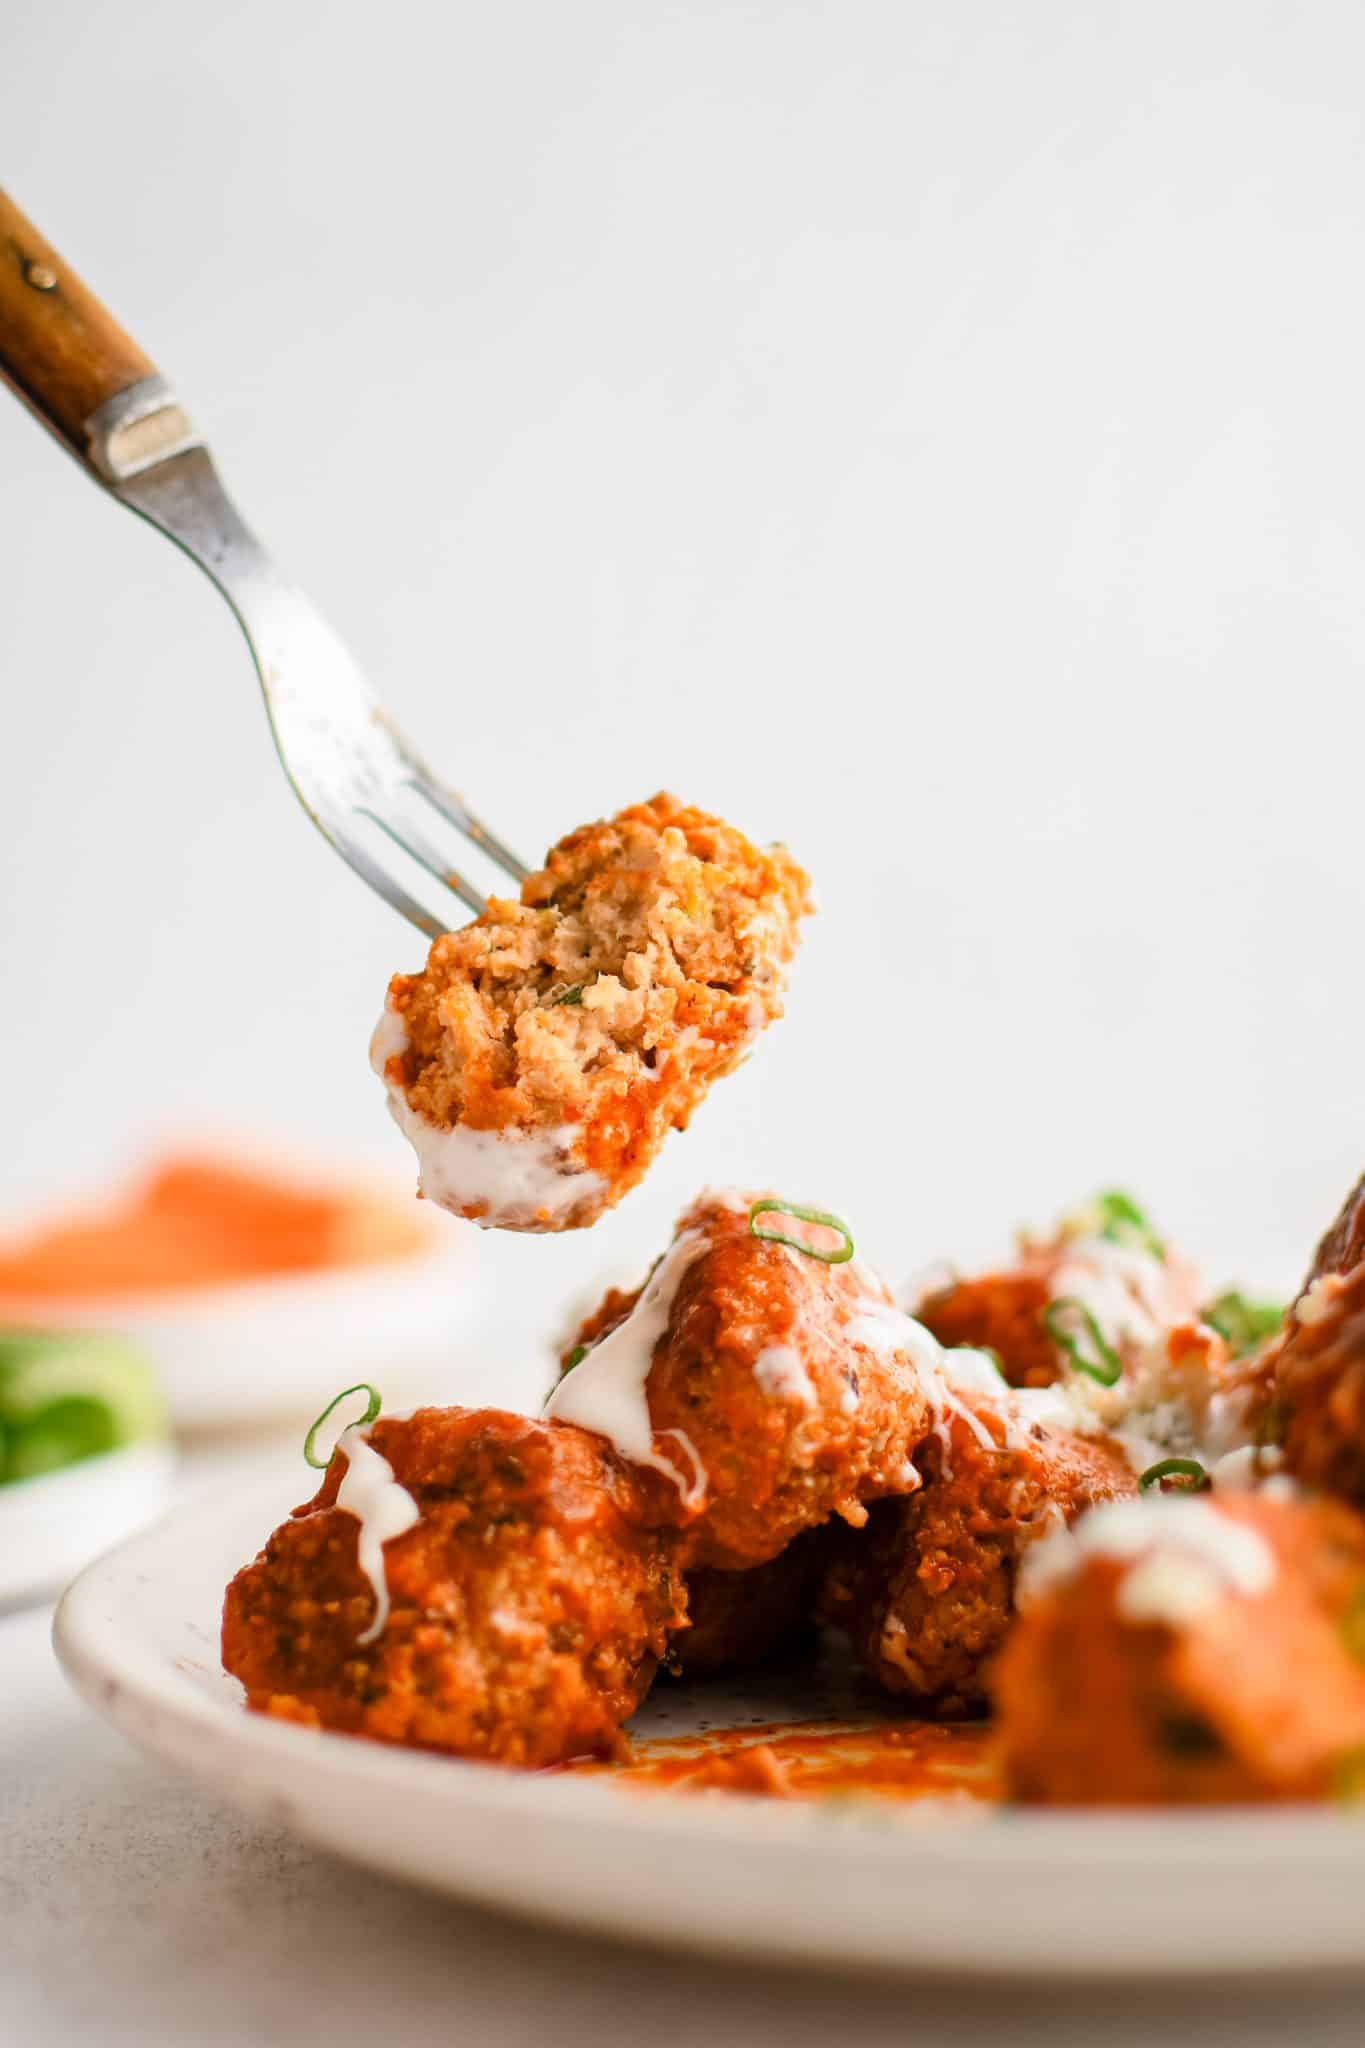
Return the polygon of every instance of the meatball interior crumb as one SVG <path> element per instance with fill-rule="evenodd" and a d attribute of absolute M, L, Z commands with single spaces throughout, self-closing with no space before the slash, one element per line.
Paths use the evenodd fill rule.
<path fill-rule="evenodd" d="M 670 1128 L 683 1128 L 712 1081 L 738 1063 L 763 1027 L 778 1016 L 801 917 L 812 909 L 807 876 L 780 845 L 763 851 L 721 820 L 662 794 L 565 836 L 523 886 L 520 902 L 494 899 L 472 924 L 435 940 L 422 973 L 393 977 L 386 1007 L 402 1042 L 383 1061 L 384 1078 L 427 1125 L 523 1137 L 547 1133 L 563 1151 L 561 1172 L 595 1176 L 563 1212 L 546 1208 L 492 1220 L 531 1230 L 588 1224 L 641 1178 Z M 479 1220 L 490 1206 L 473 1186 L 458 1211 Z"/>

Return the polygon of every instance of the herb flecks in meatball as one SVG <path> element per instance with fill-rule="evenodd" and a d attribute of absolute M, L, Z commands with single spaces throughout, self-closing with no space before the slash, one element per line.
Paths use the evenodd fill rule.
<path fill-rule="evenodd" d="M 396 1120 L 419 1153 L 421 1192 L 455 1213 L 490 1227 L 543 1232 L 589 1226 L 643 1177 L 670 1129 L 682 1129 L 713 1081 L 737 1065 L 769 1022 L 778 1017 L 801 917 L 811 909 L 808 878 L 782 847 L 761 849 L 723 821 L 661 795 L 566 836 L 523 886 L 520 901 L 495 900 L 470 925 L 435 940 L 422 973 L 394 976 L 370 1053 Z"/>

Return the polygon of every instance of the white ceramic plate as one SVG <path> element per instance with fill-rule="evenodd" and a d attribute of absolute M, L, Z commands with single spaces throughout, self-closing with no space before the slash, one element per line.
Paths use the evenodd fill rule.
<path fill-rule="evenodd" d="M 297 1459 L 174 1513 L 89 1568 L 64 1597 L 54 1628 L 58 1655 L 77 1690 L 135 1742 L 226 1796 L 356 1861 L 470 1900 L 608 1935 L 723 1953 L 843 1967 L 1082 1977 L 1204 1974 L 1365 1965 L 1365 1823 L 1337 1813 L 1111 1816 L 794 1803 L 634 1790 L 608 1777 L 527 1776 L 282 1725 L 249 1715 L 218 1663 L 218 1621 L 225 1582 L 310 1484 Z M 662 1689 L 635 1726 L 672 1733 L 699 1719 L 772 1721 L 784 1708 L 771 1680 L 740 1697 Z"/>
<path fill-rule="evenodd" d="M 0 1608 L 55 1594 L 77 1571 L 130 1531 L 148 1523 L 165 1508 L 170 1498 L 175 1458 L 167 1445 L 135 1445 L 83 1460 L 53 1473 L 0 1486 Z"/>

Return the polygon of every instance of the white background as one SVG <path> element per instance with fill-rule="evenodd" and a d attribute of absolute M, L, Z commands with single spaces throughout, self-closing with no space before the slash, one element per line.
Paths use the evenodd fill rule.
<path fill-rule="evenodd" d="M 529 855 L 572 824 L 666 785 L 799 853 L 822 899 L 784 1021 L 628 1204 L 587 1238 L 498 1243 L 497 1273 L 545 1301 L 648 1252 L 701 1181 L 757 1179 L 846 1212 L 889 1269 L 993 1249 L 1097 1183 L 1126 1183 L 1223 1276 L 1286 1285 L 1362 1161 L 1361 845 L 1365 295 L 1365 33 L 1354 5 L 634 4 L 549 0 L 371 6 L 52 1 L 8 10 L 0 75 L 0 176 L 178 383 L 248 516 L 349 639 L 406 728 Z M 92 1183 L 160 1131 L 207 1125 L 406 1166 L 364 1053 L 389 972 L 418 962 L 422 945 L 314 836 L 276 768 L 249 664 L 225 608 L 164 542 L 103 498 L 16 405 L 0 404 L 0 840 L 4 853 L 0 1194 L 9 1206 Z"/>

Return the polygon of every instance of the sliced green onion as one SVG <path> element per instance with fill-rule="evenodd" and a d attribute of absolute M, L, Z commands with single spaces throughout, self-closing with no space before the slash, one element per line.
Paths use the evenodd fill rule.
<path fill-rule="evenodd" d="M 1196 1493 L 1211 1490 L 1211 1482 L 1206 1468 L 1196 1458 L 1170 1457 L 1152 1464 L 1140 1476 L 1138 1482 L 1139 1492 L 1144 1493 L 1161 1486 L 1161 1482 L 1168 1479 L 1181 1481 L 1178 1491 Z"/>
<path fill-rule="evenodd" d="M 568 1356 L 563 1367 L 563 1373 L 567 1374 L 580 1364 L 587 1355 L 589 1347 L 583 1342 L 573 1347 Z"/>
<path fill-rule="evenodd" d="M 839 1218 L 829 1213 L 773 1199 L 761 1199 L 751 1206 L 748 1222 L 750 1233 L 761 1240 L 778 1243 L 827 1264 L 841 1264 L 854 1256 L 854 1241 L 848 1226 Z M 822 1249 L 801 1238 L 777 1230 L 760 1228 L 757 1220 L 764 1215 L 793 1218 L 836 1233 L 842 1241 L 835 1250 Z"/>
<path fill-rule="evenodd" d="M 1361 1583 L 1355 1590 L 1342 1616 L 1339 1626 L 1344 1645 L 1351 1656 L 1361 1663 L 1365 1663 L 1365 1583 Z"/>
<path fill-rule="evenodd" d="M 1165 1259 L 1165 1247 L 1142 1208 L 1121 1190 L 1108 1190 L 1097 1196 L 1097 1205 L 1102 1219 L 1100 1234 L 1111 1241 L 1145 1251 L 1160 1260 Z"/>
<path fill-rule="evenodd" d="M 319 1432 L 340 1404 L 351 1396 L 362 1393 L 368 1397 L 365 1413 L 354 1426 L 363 1427 L 374 1421 L 380 1413 L 383 1397 L 371 1384 L 362 1382 L 349 1387 L 338 1394 L 321 1413 L 308 1431 L 303 1448 L 304 1460 L 314 1469 L 325 1471 L 329 1466 L 336 1447 L 335 1442 L 326 1459 L 319 1459 L 315 1454 L 316 1440 Z"/>
<path fill-rule="evenodd" d="M 1201 1310 L 1201 1319 L 1219 1332 L 1229 1344 L 1235 1357 L 1240 1358 L 1255 1350 L 1278 1330 L 1286 1313 L 1280 1304 L 1253 1300 L 1237 1290 L 1228 1290 Z"/>
<path fill-rule="evenodd" d="M 1122 1361 L 1106 1340 L 1095 1317 L 1085 1303 L 1075 1297 L 1067 1296 L 1051 1301 L 1042 1312 L 1042 1322 L 1052 1340 L 1068 1357 L 1073 1367 L 1105 1386 L 1115 1385 L 1122 1373 Z M 1082 1346 L 1089 1343 L 1089 1356 Z"/>
<path fill-rule="evenodd" d="M 549 1006 L 580 1006 L 583 1000 L 584 984 L 576 984 L 567 988 L 560 993 L 550 998 Z"/>
<path fill-rule="evenodd" d="M 1062 1232 L 1064 1236 L 1094 1235 L 1165 1260 L 1165 1247 L 1143 1210 L 1129 1195 L 1119 1190 L 1106 1190 L 1063 1219 Z"/>

